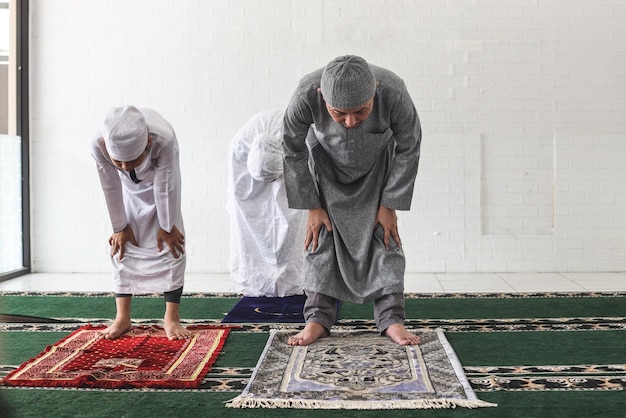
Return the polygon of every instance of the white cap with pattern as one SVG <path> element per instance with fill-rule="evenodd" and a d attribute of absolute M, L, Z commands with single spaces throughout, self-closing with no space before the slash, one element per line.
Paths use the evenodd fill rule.
<path fill-rule="evenodd" d="M 107 151 L 112 159 L 125 162 L 132 161 L 138 158 L 146 148 L 148 139 L 148 128 L 143 114 L 134 106 L 124 106 L 115 108 L 109 111 L 105 117 L 102 129 L 102 135 L 104 139 Z"/>

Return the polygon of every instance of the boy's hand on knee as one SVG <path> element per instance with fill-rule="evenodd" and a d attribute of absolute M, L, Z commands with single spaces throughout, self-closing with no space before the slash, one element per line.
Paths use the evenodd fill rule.
<path fill-rule="evenodd" d="M 184 235 L 180 232 L 176 226 L 173 226 L 172 231 L 169 233 L 164 230 L 160 228 L 157 234 L 157 247 L 160 252 L 163 248 L 163 243 L 166 243 L 170 249 L 170 251 L 175 258 L 179 258 L 184 252 Z"/>
<path fill-rule="evenodd" d="M 113 233 L 109 239 L 109 244 L 111 247 L 111 256 L 113 256 L 119 252 L 119 260 L 123 260 L 125 249 L 125 244 L 128 242 L 138 247 L 132 228 L 128 225 L 121 231 Z"/>

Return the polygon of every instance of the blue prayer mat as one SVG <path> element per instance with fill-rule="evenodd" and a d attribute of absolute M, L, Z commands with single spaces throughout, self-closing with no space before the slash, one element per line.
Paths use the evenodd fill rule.
<path fill-rule="evenodd" d="M 243 297 L 231 310 L 224 318 L 221 322 L 224 323 L 304 323 L 303 310 L 304 303 L 306 299 L 306 295 L 293 295 L 284 297 Z"/>

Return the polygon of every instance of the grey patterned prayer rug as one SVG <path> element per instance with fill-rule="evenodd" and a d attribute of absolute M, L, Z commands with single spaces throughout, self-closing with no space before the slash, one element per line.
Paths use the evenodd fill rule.
<path fill-rule="evenodd" d="M 365 331 L 333 331 L 332 335 L 308 346 L 289 347 L 287 340 L 295 331 L 272 330 L 268 341 L 249 383 L 241 394 L 225 406 L 233 408 L 291 408 L 314 409 L 415 409 L 468 407 L 469 408 L 498 406 L 479 400 L 474 393 L 452 348 L 441 330 L 417 332 L 422 340 L 419 346 L 400 346 L 375 332 Z"/>

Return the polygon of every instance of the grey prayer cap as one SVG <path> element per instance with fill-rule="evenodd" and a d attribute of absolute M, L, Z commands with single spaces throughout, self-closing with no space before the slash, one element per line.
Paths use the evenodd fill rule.
<path fill-rule="evenodd" d="M 364 104 L 374 96 L 376 85 L 375 77 L 369 65 L 363 58 L 352 55 L 346 55 L 334 59 L 326 66 L 322 74 L 321 81 L 321 92 L 326 102 L 332 107 L 339 109 L 352 109 Z"/>
<path fill-rule="evenodd" d="M 134 106 L 126 106 L 111 109 L 105 117 L 102 129 L 102 133 L 109 156 L 116 160 L 126 162 L 135 160 L 141 155 L 147 146 L 148 136 L 148 128 L 143 114 Z"/>

